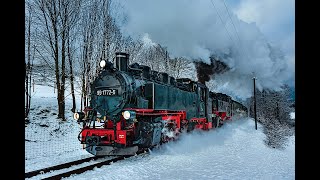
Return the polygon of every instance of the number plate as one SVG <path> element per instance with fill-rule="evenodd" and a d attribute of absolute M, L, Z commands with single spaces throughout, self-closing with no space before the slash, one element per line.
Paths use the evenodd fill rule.
<path fill-rule="evenodd" d="M 113 96 L 118 95 L 118 91 L 115 89 L 105 89 L 103 90 L 97 90 L 97 96 Z"/>

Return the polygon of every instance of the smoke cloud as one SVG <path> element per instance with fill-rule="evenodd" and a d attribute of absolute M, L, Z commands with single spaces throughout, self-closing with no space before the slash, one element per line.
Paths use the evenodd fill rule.
<path fill-rule="evenodd" d="M 210 57 L 210 64 L 207 64 L 201 61 L 195 61 L 195 67 L 197 71 L 197 75 L 198 81 L 204 84 L 210 80 L 215 74 L 218 74 L 223 73 L 229 70 L 228 66 L 223 62 L 215 59 L 212 57 Z"/>
<path fill-rule="evenodd" d="M 268 42 L 255 23 L 247 23 L 241 20 L 229 10 L 232 20 L 229 19 L 228 13 L 222 1 L 212 0 L 203 0 L 199 1 L 191 0 L 181 0 L 177 1 L 167 0 L 156 1 L 144 0 L 136 0 L 134 1 L 122 1 L 124 10 L 127 15 L 126 23 L 122 25 L 122 31 L 127 35 L 138 38 L 147 33 L 152 42 L 158 43 L 167 47 L 171 57 L 186 57 L 193 60 L 200 59 L 206 64 L 210 64 L 210 56 L 216 57 L 228 66 L 229 70 L 221 74 L 216 75 L 213 81 L 216 85 L 215 90 L 229 94 L 233 94 L 239 98 L 246 98 L 252 96 L 252 80 L 253 76 L 257 77 L 257 84 L 259 88 L 266 88 L 274 90 L 278 90 L 282 85 L 290 80 L 294 79 L 294 57 L 285 55 L 281 50 Z M 236 29 L 232 26 L 236 25 Z"/>

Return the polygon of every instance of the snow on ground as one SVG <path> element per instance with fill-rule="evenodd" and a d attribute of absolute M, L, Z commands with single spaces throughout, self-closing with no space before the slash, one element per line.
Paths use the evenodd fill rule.
<path fill-rule="evenodd" d="M 272 149 L 265 146 L 263 141 L 266 137 L 262 131 L 262 126 L 258 123 L 258 130 L 254 130 L 254 120 L 249 118 L 245 118 L 225 124 L 222 128 L 213 131 L 205 132 L 195 132 L 181 136 L 179 140 L 175 142 L 171 142 L 162 146 L 158 149 L 153 150 L 149 155 L 141 156 L 137 156 L 89 171 L 79 175 L 74 175 L 66 179 L 84 180 L 89 179 L 174 179 L 282 179 L 295 179 L 295 136 L 290 137 L 287 147 L 283 150 Z M 30 123 L 25 129 L 25 171 L 27 172 L 38 169 L 91 156 L 90 154 L 83 150 L 77 138 L 80 131 L 80 126 L 72 119 L 71 106 L 71 97 L 69 96 L 66 100 L 67 121 L 59 123 L 56 117 L 56 94 L 53 94 L 53 88 L 45 86 L 36 85 L 32 100 L 32 111 L 30 115 Z M 35 177 L 31 179 L 36 179 L 39 177 Z"/>
<path fill-rule="evenodd" d="M 65 162 L 71 161 L 92 156 L 82 149 L 82 145 L 78 141 L 77 137 L 80 131 L 80 125 L 78 125 L 72 117 L 74 117 L 71 111 L 71 95 L 67 96 L 66 101 L 66 116 L 67 120 L 63 122 L 57 119 L 57 104 L 56 93 L 52 87 L 41 85 L 35 85 L 34 91 L 32 93 L 30 117 L 30 122 L 25 129 L 25 172 L 31 171 Z M 66 95 L 70 94 L 67 90 Z M 76 107 L 80 107 L 78 103 Z"/>
<path fill-rule="evenodd" d="M 264 145 L 263 140 L 266 136 L 262 133 L 262 128 L 259 123 L 258 130 L 254 130 L 254 121 L 251 119 L 242 119 L 224 125 L 222 128 L 215 131 L 200 133 L 196 132 L 182 136 L 179 141 L 164 145 L 159 149 L 151 151 L 151 154 L 143 157 L 138 156 L 130 158 L 125 161 L 117 162 L 109 166 L 103 166 L 79 175 L 75 175 L 66 179 L 82 180 L 89 179 L 128 179 L 132 180 L 139 179 L 170 179 L 174 180 L 183 179 L 276 179 L 295 179 L 295 136 L 291 137 L 289 144 L 285 150 L 278 150 L 269 148 Z"/>

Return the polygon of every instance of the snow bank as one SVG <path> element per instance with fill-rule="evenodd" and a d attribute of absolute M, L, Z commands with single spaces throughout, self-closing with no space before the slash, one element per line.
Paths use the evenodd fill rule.
<path fill-rule="evenodd" d="M 91 156 L 86 151 L 82 149 L 82 146 L 78 140 L 77 137 L 81 129 L 80 125 L 77 124 L 73 118 L 73 115 L 71 111 L 71 96 L 66 96 L 66 121 L 57 120 L 57 104 L 56 93 L 53 88 L 45 85 L 38 85 L 36 84 L 32 93 L 31 104 L 31 108 L 29 117 L 30 123 L 25 128 L 25 170 L 26 172 L 62 163 Z M 66 95 L 71 94 L 67 89 Z M 79 102 L 76 106 L 79 107 Z M 77 94 L 79 101 L 79 95 Z"/>
<path fill-rule="evenodd" d="M 207 132 L 195 132 L 182 136 L 179 141 L 174 142 L 164 145 L 159 149 L 151 151 L 151 154 L 143 157 L 138 156 L 130 158 L 125 161 L 115 163 L 110 166 L 104 166 L 101 168 L 68 178 L 69 179 L 120 179 L 202 179 L 295 179 L 295 136 L 289 138 L 290 142 L 286 149 L 282 150 L 272 149 L 266 147 L 263 141 L 266 137 L 263 133 L 261 125 L 258 126 L 258 130 L 254 129 L 254 121 L 251 119 L 242 119 L 224 125 L 223 127 L 215 131 Z"/>

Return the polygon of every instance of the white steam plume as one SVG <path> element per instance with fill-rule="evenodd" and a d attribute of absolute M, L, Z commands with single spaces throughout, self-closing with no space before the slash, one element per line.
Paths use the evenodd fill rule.
<path fill-rule="evenodd" d="M 294 57 L 290 56 L 286 56 L 280 51 L 270 45 L 255 23 L 247 23 L 239 19 L 229 10 L 232 20 L 231 22 L 223 2 L 215 0 L 203 0 L 199 1 L 193 0 L 162 0 L 160 1 L 140 0 L 128 1 L 122 1 L 127 18 L 126 24 L 122 25 L 122 31 L 126 34 L 136 37 L 141 36 L 146 33 L 153 42 L 166 46 L 171 56 L 180 56 L 192 59 L 201 59 L 208 64 L 211 55 L 225 57 L 220 60 L 224 62 L 231 68 L 228 72 L 215 76 L 215 81 L 220 89 L 218 89 L 228 94 L 232 93 L 241 98 L 246 98 L 252 96 L 252 82 L 253 72 L 257 79 L 257 83 L 260 88 L 279 89 L 281 85 L 291 79 L 294 79 Z M 233 24 L 237 27 L 237 31 L 234 29 Z M 221 88 L 221 82 L 225 86 Z"/>

